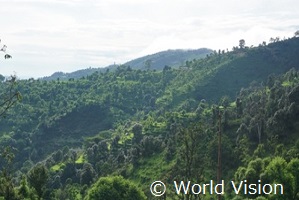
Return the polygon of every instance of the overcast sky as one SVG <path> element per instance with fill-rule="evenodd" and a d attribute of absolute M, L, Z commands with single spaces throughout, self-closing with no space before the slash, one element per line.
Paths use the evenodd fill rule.
<path fill-rule="evenodd" d="M 16 73 L 19 77 L 26 78 L 48 76 L 57 71 L 69 72 L 90 67 L 104 67 L 113 63 L 120 64 L 138 57 L 169 49 L 195 49 L 204 47 L 214 49 L 230 49 L 238 44 L 239 39 L 245 39 L 247 46 L 257 45 L 263 41 L 268 42 L 270 37 L 292 37 L 295 31 L 299 29 L 299 0 L 250 0 L 246 1 L 236 0 L 105 0 L 0 0 L 0 32 L 1 46 L 6 43 L 8 52 L 14 59 L 4 60 L 2 52 L 0 59 L 0 74 L 7 75 Z"/>

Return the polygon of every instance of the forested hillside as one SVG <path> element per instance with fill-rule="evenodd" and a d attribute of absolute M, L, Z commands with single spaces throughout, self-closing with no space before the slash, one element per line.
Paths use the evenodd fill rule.
<path fill-rule="evenodd" d="M 294 200 L 299 199 L 299 60 L 299 38 L 293 38 L 260 45 L 256 47 L 247 47 L 240 45 L 231 51 L 215 51 L 202 59 L 194 59 L 187 61 L 177 68 L 165 66 L 162 71 L 133 69 L 125 65 L 118 66 L 113 72 L 98 72 L 76 79 L 46 81 L 38 79 L 18 80 L 13 89 L 21 93 L 22 99 L 7 111 L 0 121 L 1 166 L 0 183 L 0 199 L 69 199 L 158 199 L 151 194 L 150 186 L 153 181 L 161 180 L 169 187 L 161 199 L 215 199 L 217 194 L 176 194 L 173 185 L 174 181 L 190 181 L 201 184 L 217 179 L 218 154 L 219 140 L 221 144 L 221 179 L 225 180 L 225 191 L 221 199 L 287 199 Z M 270 184 L 281 183 L 284 187 L 284 194 L 247 193 L 241 192 L 237 195 L 229 185 L 232 180 L 239 184 L 244 180 L 256 184 L 260 181 Z M 10 82 L 1 81 L 0 86 L 0 93 L 4 95 Z"/>

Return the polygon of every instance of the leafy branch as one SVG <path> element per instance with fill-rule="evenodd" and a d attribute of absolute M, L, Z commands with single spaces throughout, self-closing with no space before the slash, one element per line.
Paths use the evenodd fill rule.
<path fill-rule="evenodd" d="M 15 90 L 16 82 L 16 76 L 14 75 L 12 75 L 11 78 L 4 83 L 2 84 L 6 84 L 8 85 L 8 89 L 6 91 L 6 88 L 2 94 L 0 94 L 0 116 L 4 116 L 4 115 L 9 108 L 13 106 L 16 102 L 21 100 L 22 98 L 21 94 L 19 91 Z"/>

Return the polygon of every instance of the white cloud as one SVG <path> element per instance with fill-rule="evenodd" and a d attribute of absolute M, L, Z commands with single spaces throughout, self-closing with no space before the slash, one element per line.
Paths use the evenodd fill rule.
<path fill-rule="evenodd" d="M 298 28 L 299 16 L 298 12 L 299 4 L 296 0 L 277 1 L 263 0 L 244 1 L 230 0 L 225 1 L 209 0 L 198 1 L 194 0 L 111 0 L 107 1 L 83 0 L 2 0 L 0 11 L 4 17 L 0 17 L 1 31 L 0 39 L 8 45 L 8 50 L 13 56 L 12 60 L 0 62 L 0 74 L 10 74 L 15 70 L 19 76 L 31 77 L 44 76 L 57 71 L 72 71 L 90 66 L 101 67 L 114 63 L 122 63 L 140 56 L 156 52 L 161 50 L 183 48 L 199 48 L 204 47 L 216 49 L 229 49 L 238 44 L 239 39 L 245 38 L 247 45 L 257 45 L 263 41 L 268 41 L 270 37 L 290 37 Z"/>

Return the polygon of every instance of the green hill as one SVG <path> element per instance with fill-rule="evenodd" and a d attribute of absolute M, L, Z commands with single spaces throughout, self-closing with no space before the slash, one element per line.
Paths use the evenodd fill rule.
<path fill-rule="evenodd" d="M 173 181 L 189 180 L 193 183 L 206 183 L 217 178 L 219 134 L 222 133 L 222 178 L 228 185 L 232 179 L 238 184 L 245 179 L 250 183 L 256 183 L 260 180 L 266 184 L 282 183 L 286 189 L 284 196 L 272 194 L 235 194 L 232 188 L 227 187 L 223 199 L 298 199 L 299 140 L 298 136 L 299 120 L 299 38 L 293 38 L 251 48 L 245 47 L 228 52 L 214 52 L 201 59 L 193 59 L 176 68 L 164 65 L 162 70 L 140 70 L 122 64 L 112 71 L 98 72 L 75 79 L 59 79 L 48 81 L 37 79 L 19 80 L 13 88 L 22 93 L 22 100 L 7 111 L 5 117 L 0 119 L 0 147 L 11 146 L 14 156 L 6 149 L 1 150 L 0 198 L 8 193 L 19 199 L 34 198 L 38 195 L 46 199 L 81 199 L 96 195 L 96 191 L 104 190 L 103 195 L 108 195 L 102 187 L 101 183 L 107 181 L 108 187 L 113 187 L 111 181 L 116 180 L 117 184 L 134 185 L 141 189 L 140 195 L 152 199 L 149 187 L 153 181 L 160 180 L 172 189 Z M 193 196 L 189 194 L 183 198 L 216 199 L 214 194 L 202 194 Z M 175 190 L 168 189 L 164 199 L 182 199 L 182 195 L 175 194 Z M 0 94 L 5 94 L 9 82 L 0 82 Z M 119 175 L 126 179 L 112 177 L 106 178 L 102 177 Z M 7 184 L 10 190 L 3 190 Z M 45 182 L 37 178 L 45 177 Z"/>
<path fill-rule="evenodd" d="M 297 56 L 299 52 L 299 42 L 298 38 L 294 38 L 288 40 L 272 43 L 266 46 L 262 46 L 250 48 L 238 49 L 234 51 L 222 54 L 215 53 L 208 58 L 203 60 L 198 60 L 188 63 L 188 64 L 181 73 L 173 82 L 173 83 L 169 88 L 177 95 L 185 96 L 186 87 L 190 87 L 192 97 L 198 100 L 203 99 L 216 102 L 223 96 L 227 95 L 234 98 L 239 90 L 243 87 L 248 87 L 252 81 L 261 82 L 266 82 L 269 75 L 271 74 L 276 75 L 287 72 L 289 69 L 294 68 L 298 69 L 299 57 Z M 188 81 L 187 81 L 181 76 L 188 77 Z"/>

